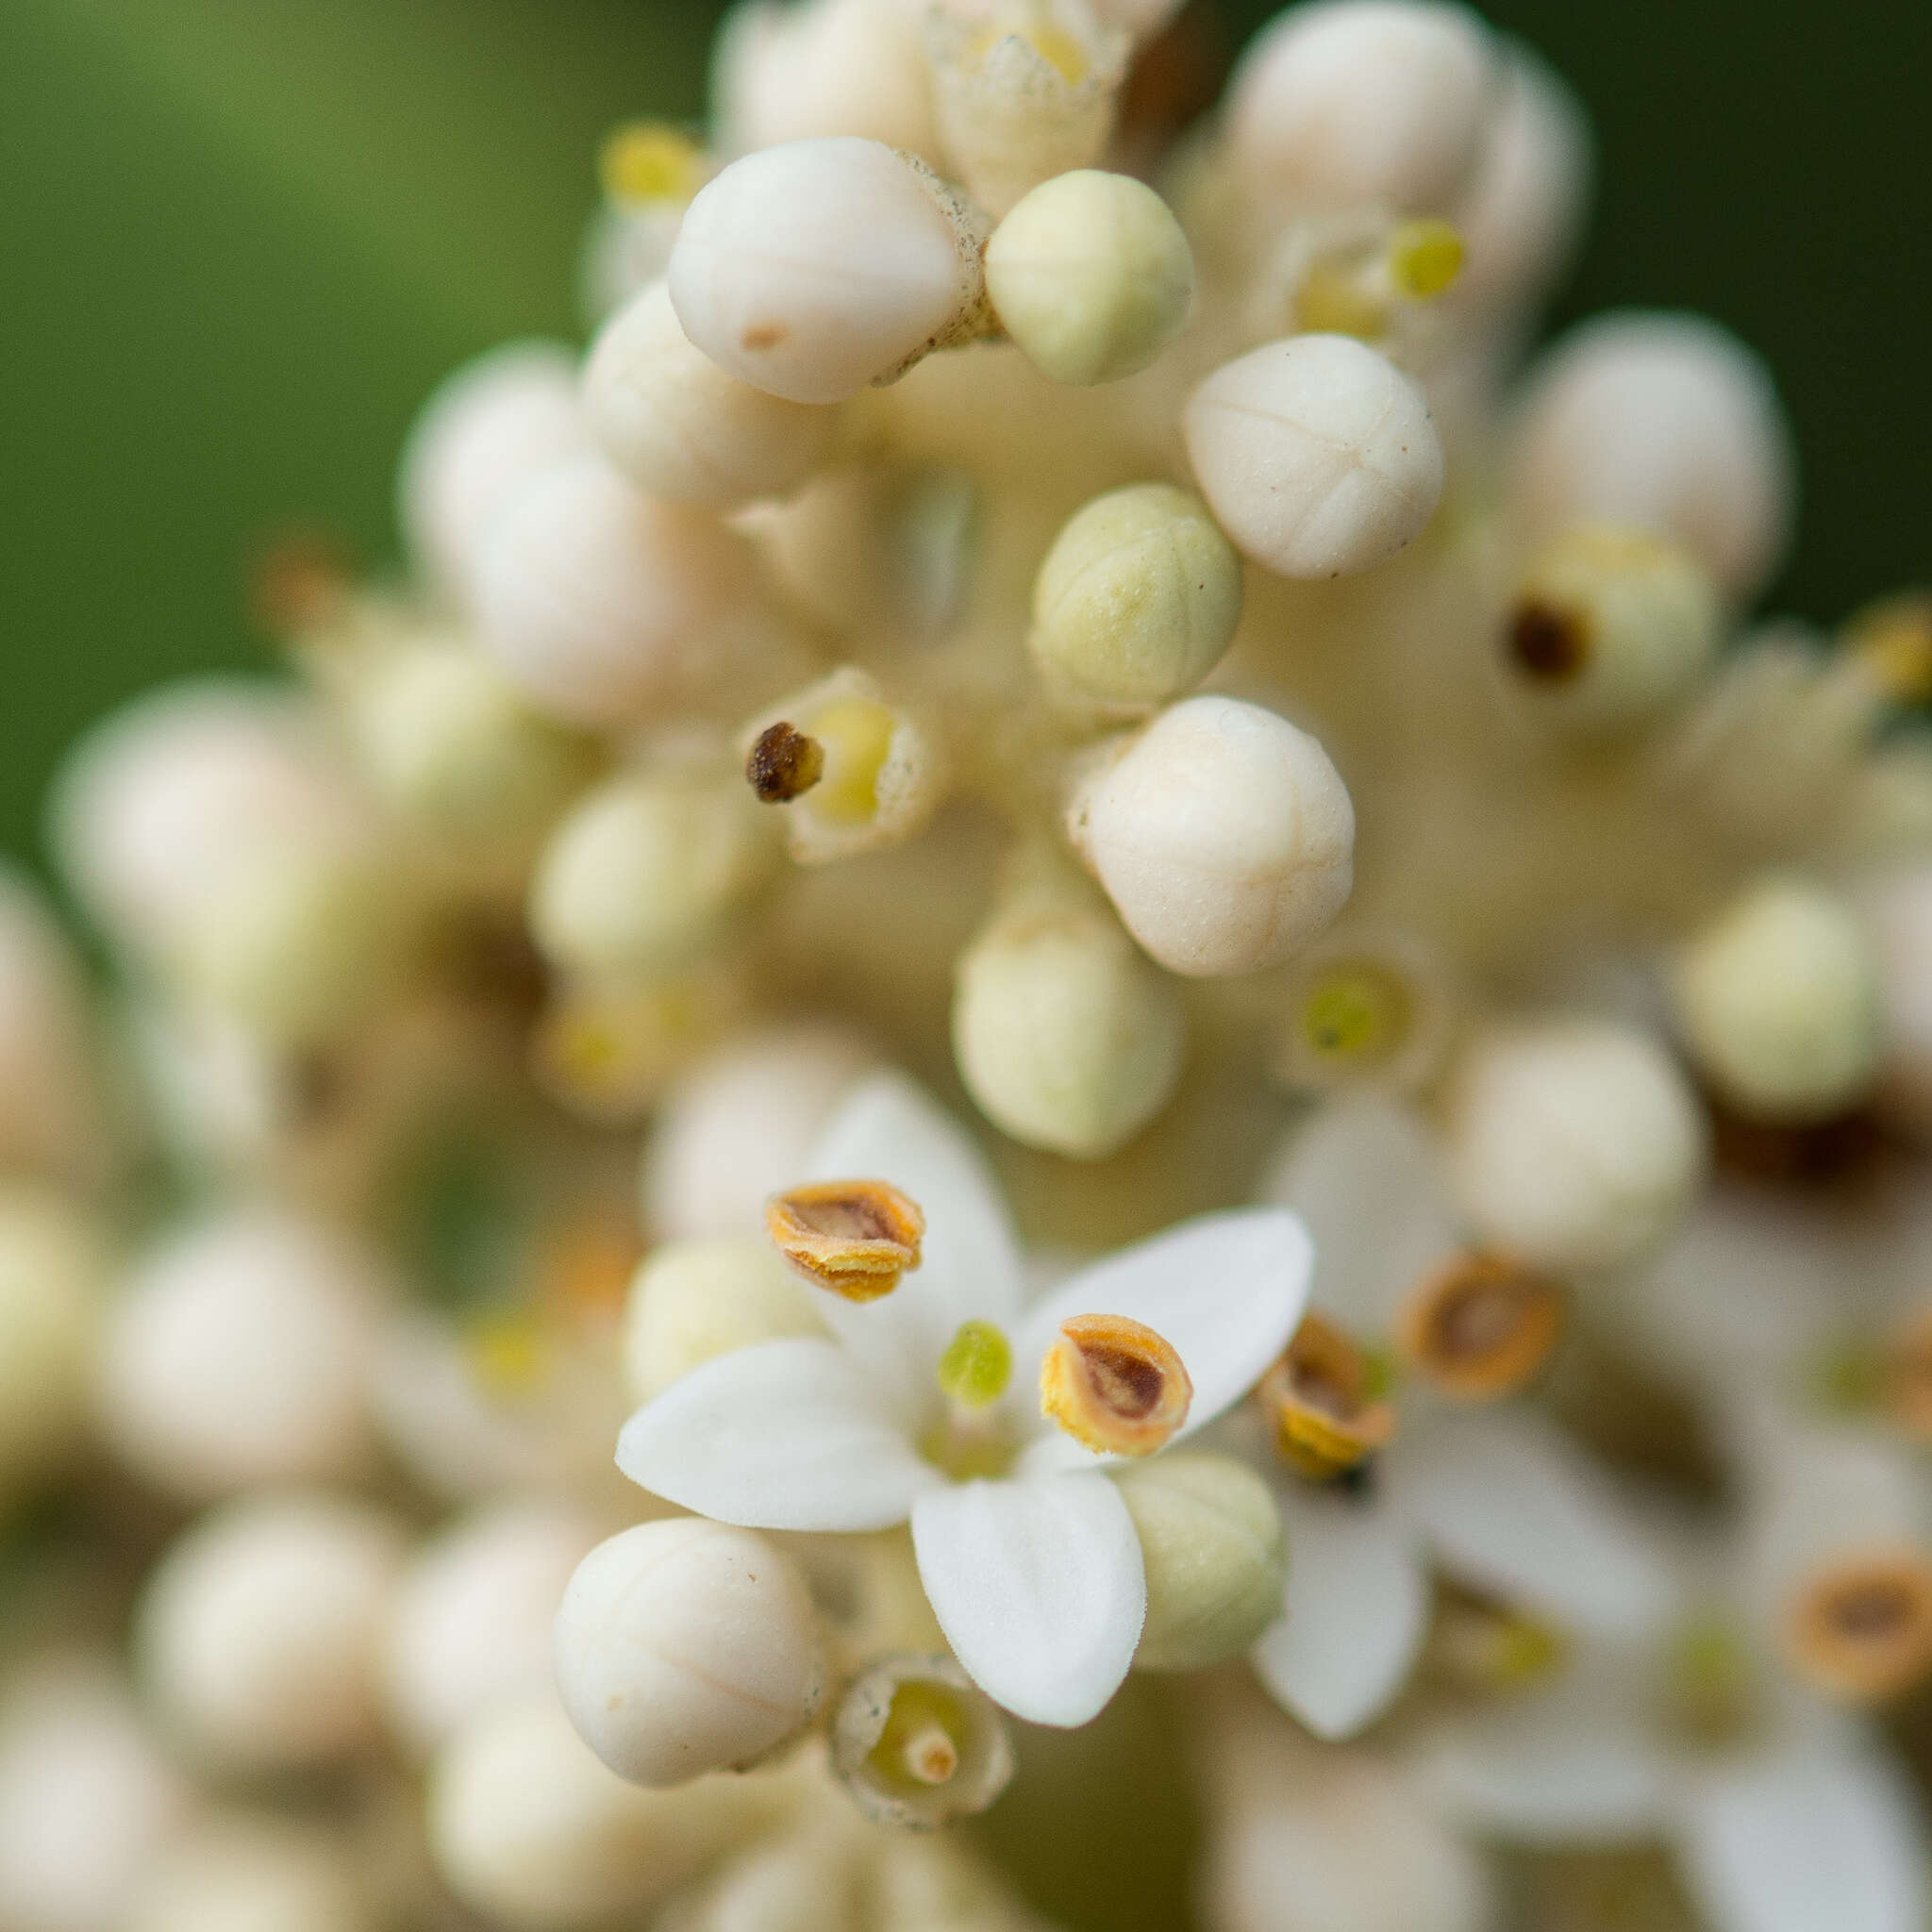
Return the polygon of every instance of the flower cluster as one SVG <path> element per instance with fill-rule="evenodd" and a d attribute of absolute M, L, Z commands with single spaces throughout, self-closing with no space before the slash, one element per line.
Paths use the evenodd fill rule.
<path fill-rule="evenodd" d="M 991 1932 L 1177 1923 L 1180 1899 L 1108 1881 L 1164 1845 L 1211 1932 L 1483 1932 L 1491 1927 L 1916 1932 L 1932 1894 L 1906 1758 L 1932 1676 L 1932 1304 L 1923 1260 L 1932 1166 L 1932 600 L 1894 597 L 1825 634 L 1752 617 L 1788 536 L 1792 458 L 1770 377 L 1724 330 L 1686 315 L 1611 315 L 1524 359 L 1587 200 L 1588 135 L 1566 88 L 1529 53 L 1442 0 L 1301 0 L 1260 35 L 1209 104 L 1193 15 L 1160 0 L 744 0 L 720 43 L 709 137 L 642 124 L 612 136 L 584 266 L 591 344 L 512 343 L 455 375 L 425 406 L 400 471 L 407 574 L 365 583 L 306 553 L 266 571 L 294 675 L 169 689 L 106 722 L 74 753 L 52 807 L 58 863 L 117 969 L 102 1000 L 30 885 L 0 878 L 0 1488 L 19 1513 L 0 1630 L 0 1924 L 13 1931 Z"/>

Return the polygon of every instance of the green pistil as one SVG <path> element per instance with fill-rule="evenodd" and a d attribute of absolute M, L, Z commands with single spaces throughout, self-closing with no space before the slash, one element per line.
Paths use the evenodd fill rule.
<path fill-rule="evenodd" d="M 982 1409 L 996 1401 L 1006 1391 L 1013 1370 L 1011 1345 L 998 1327 L 982 1320 L 970 1320 L 961 1325 L 941 1357 L 936 1373 L 940 1387 L 950 1399 L 967 1410 Z"/>

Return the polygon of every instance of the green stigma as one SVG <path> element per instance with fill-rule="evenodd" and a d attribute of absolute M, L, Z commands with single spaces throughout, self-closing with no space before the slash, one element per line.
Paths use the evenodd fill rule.
<path fill-rule="evenodd" d="M 1407 991 L 1393 975 L 1371 963 L 1339 966 L 1324 975 L 1310 989 L 1300 1009 L 1299 1024 L 1306 1044 L 1324 1059 L 1337 1061 L 1373 1061 L 1391 1054 L 1399 1044 L 1408 1028 L 1409 1002 Z"/>
<path fill-rule="evenodd" d="M 1005 1391 L 1012 1372 L 1011 1345 L 998 1327 L 982 1320 L 970 1320 L 960 1326 L 944 1352 L 938 1366 L 937 1378 L 942 1391 L 963 1407 L 977 1409 L 991 1404 Z"/>
<path fill-rule="evenodd" d="M 1411 300 L 1428 300 L 1444 293 L 1459 275 L 1466 252 L 1461 235 L 1450 223 L 1438 219 L 1418 219 L 1402 224 L 1391 238 L 1388 258 L 1391 276 L 1398 290 Z"/>

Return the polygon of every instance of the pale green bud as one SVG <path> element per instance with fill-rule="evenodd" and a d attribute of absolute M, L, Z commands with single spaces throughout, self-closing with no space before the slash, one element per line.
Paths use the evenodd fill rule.
<path fill-rule="evenodd" d="M 1032 363 L 1052 380 L 1080 387 L 1116 381 L 1148 367 L 1174 341 L 1187 321 L 1195 291 L 1194 268 L 1188 242 L 1174 214 L 1152 190 L 1127 176 L 1084 169 L 1058 175 L 1030 192 L 1001 223 L 986 247 L 987 290 L 1001 325 Z"/>
<path fill-rule="evenodd" d="M 640 1267 L 627 1297 L 623 1338 L 623 1366 L 627 1391 L 638 1403 L 649 1401 L 689 1371 L 716 1357 L 757 1342 L 791 1337 L 815 1337 L 824 1333 L 807 1289 L 768 1240 L 749 1236 L 675 1241 L 660 1247 Z"/>
<path fill-rule="evenodd" d="M 1026 893 L 1005 908 L 958 961 L 952 1021 L 955 1054 L 961 1077 L 975 1102 L 994 1124 L 1024 1143 L 1079 1158 L 1096 1159 L 1113 1152 L 1146 1125 L 1167 1102 L 1179 1076 L 1185 1051 L 1185 1018 L 1175 989 L 1139 953 L 1116 922 L 1084 891 Z"/>
<path fill-rule="evenodd" d="M 1086 505 L 1062 529 L 1035 583 L 1030 647 L 1047 680 L 1104 704 L 1158 705 L 1181 695 L 1207 675 L 1232 641 L 1243 601 L 1241 558 L 1198 497 L 1169 485 L 1151 482 L 1112 491 Z"/>
<path fill-rule="evenodd" d="M 1747 890 L 1694 938 L 1677 960 L 1672 987 L 1678 1026 L 1693 1056 L 1729 1100 L 1750 1114 L 1780 1121 L 1800 1121 L 1826 1116 L 1855 1101 L 1876 1072 L 1880 1044 L 1878 972 L 1871 940 L 1852 913 L 1832 895 L 1802 880 L 1768 879 Z"/>
<path fill-rule="evenodd" d="M 1219 1455 L 1177 1451 L 1125 1470 L 1115 1478 L 1140 1538 L 1146 1573 L 1147 1614 L 1134 1662 L 1141 1669 L 1180 1672 L 1200 1669 L 1244 1651 L 1281 1614 L 1288 1551 L 1278 1509 L 1265 1481 L 1244 1465 Z"/>

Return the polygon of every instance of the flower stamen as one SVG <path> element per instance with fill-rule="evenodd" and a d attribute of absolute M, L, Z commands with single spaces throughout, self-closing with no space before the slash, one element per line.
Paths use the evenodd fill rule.
<path fill-rule="evenodd" d="M 1316 1480 L 1332 1480 L 1357 1468 L 1392 1438 L 1397 1424 L 1393 1408 L 1377 1398 L 1375 1368 L 1364 1351 L 1341 1328 L 1312 1311 L 1305 1316 L 1287 1350 L 1262 1379 L 1257 1394 L 1272 1425 L 1277 1453 L 1298 1472 Z"/>
<path fill-rule="evenodd" d="M 791 1266 L 813 1282 L 854 1302 L 868 1302 L 892 1291 L 905 1273 L 919 1267 L 925 1219 L 918 1205 L 888 1183 L 872 1179 L 810 1184 L 773 1197 L 766 1208 L 767 1232 Z"/>
<path fill-rule="evenodd" d="M 1408 1295 L 1396 1320 L 1397 1342 L 1406 1359 L 1446 1395 L 1468 1401 L 1491 1401 L 1521 1390 L 1546 1362 L 1560 1334 L 1565 1308 L 1561 1291 L 1508 1256 L 1474 1252 L 1458 1257 L 1431 1275 Z"/>
<path fill-rule="evenodd" d="M 1011 1376 L 1012 1356 L 1008 1340 L 995 1324 L 981 1320 L 971 1320 L 961 1324 L 941 1358 L 936 1375 L 942 1391 L 960 1407 L 974 1411 L 988 1407 L 1004 1393 Z"/>
<path fill-rule="evenodd" d="M 746 776 L 758 797 L 765 803 L 787 803 L 818 784 L 824 773 L 825 756 L 824 744 L 782 720 L 764 730 L 755 741 L 746 760 Z"/>
<path fill-rule="evenodd" d="M 1069 1318 L 1041 1364 L 1041 1409 L 1066 1432 L 1093 1451 L 1137 1457 L 1151 1454 L 1171 1440 L 1185 1421 L 1192 1397 L 1192 1383 L 1175 1349 L 1154 1330 L 1126 1317 L 1094 1314 Z"/>
<path fill-rule="evenodd" d="M 1915 1548 L 1889 1548 L 1861 1553 L 1838 1563 L 1811 1580 L 1799 1595 L 1787 1626 L 1788 1642 L 1795 1664 L 1813 1683 L 1831 1694 L 1860 1704 L 1887 1701 L 1932 1674 L 1932 1558 Z"/>

